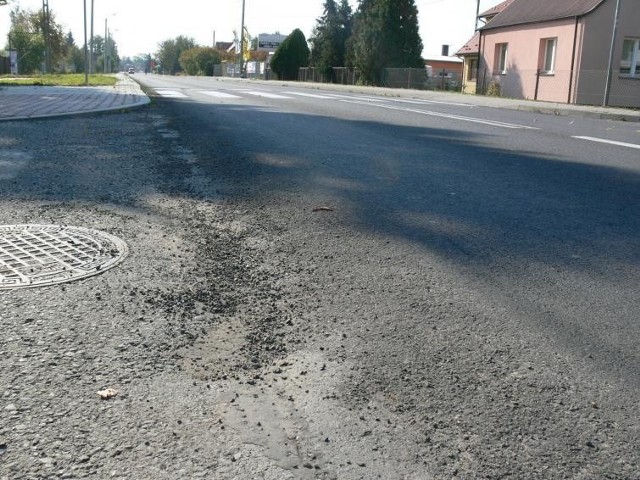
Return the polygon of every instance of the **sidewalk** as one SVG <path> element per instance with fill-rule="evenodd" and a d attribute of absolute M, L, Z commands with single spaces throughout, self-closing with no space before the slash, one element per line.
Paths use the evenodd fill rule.
<path fill-rule="evenodd" d="M 117 84 L 113 87 L 60 87 L 16 86 L 0 87 L 0 121 L 19 120 L 62 116 L 125 109 L 148 104 L 150 100 L 140 88 L 138 84 L 126 75 L 119 73 Z"/>

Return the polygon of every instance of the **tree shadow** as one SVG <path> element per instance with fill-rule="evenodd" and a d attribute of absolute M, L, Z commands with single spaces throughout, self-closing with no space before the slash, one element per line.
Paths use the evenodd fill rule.
<path fill-rule="evenodd" d="M 171 112 L 181 113 L 180 120 L 156 129 L 155 138 L 149 137 L 149 123 L 154 121 L 152 108 L 145 113 L 122 115 L 122 123 L 102 122 L 101 117 L 6 124 L 4 136 L 15 130 L 15 145 L 0 151 L 4 174 L 0 175 L 0 199 L 5 201 L 106 203 L 133 209 L 143 208 L 141 199 L 153 189 L 169 196 L 216 200 L 232 197 L 258 205 L 275 203 L 290 195 L 310 207 L 327 205 L 353 231 L 393 238 L 419 247 L 500 288 L 549 292 L 561 288 L 570 302 L 581 303 L 604 281 L 619 291 L 604 304 L 593 306 L 593 315 L 609 315 L 627 341 L 637 333 L 637 306 L 630 293 L 638 282 L 640 252 L 640 176 L 636 171 L 578 162 L 567 157 L 548 156 L 487 146 L 486 136 L 451 129 L 403 125 L 401 120 L 387 121 L 336 120 L 323 115 L 299 114 L 264 108 L 230 105 L 209 105 L 188 101 L 173 101 L 160 104 L 160 110 L 172 118 Z M 188 145 L 197 159 L 198 174 L 212 180 L 216 187 L 195 192 L 185 180 L 192 168 L 189 156 L 166 156 L 175 144 Z M 569 342 L 577 342 L 580 317 L 564 324 L 542 310 L 539 317 Z M 66 136 L 68 121 L 95 139 L 89 146 L 84 138 Z M 542 271 L 567 272 L 567 282 L 552 284 L 554 275 L 533 278 Z M 30 135 L 46 135 L 46 141 L 28 143 Z M 571 291 L 571 280 L 577 276 L 586 280 Z M 145 185 L 151 169 L 157 184 Z M 616 351 L 613 342 L 604 349 Z"/>

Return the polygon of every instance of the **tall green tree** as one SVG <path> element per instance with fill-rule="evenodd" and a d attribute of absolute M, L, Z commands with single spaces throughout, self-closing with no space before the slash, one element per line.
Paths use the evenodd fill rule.
<path fill-rule="evenodd" d="M 167 74 L 174 75 L 182 70 L 179 59 L 182 53 L 197 46 L 193 38 L 183 36 L 179 36 L 174 39 L 169 39 L 162 42 L 158 45 L 157 57 L 160 63 L 163 73 Z"/>
<path fill-rule="evenodd" d="M 84 50 L 80 48 L 76 45 L 75 40 L 71 32 L 68 32 L 65 38 L 65 48 L 66 52 L 63 71 L 80 72 L 84 72 Z"/>
<path fill-rule="evenodd" d="M 286 80 L 297 80 L 299 68 L 309 66 L 309 61 L 310 51 L 305 37 L 303 33 L 300 29 L 295 29 L 282 43 L 276 51 L 271 61 L 271 69 L 275 72 L 279 79 Z"/>
<path fill-rule="evenodd" d="M 319 68 L 325 75 L 331 77 L 333 72 L 334 67 L 346 66 L 346 49 L 347 41 L 350 37 L 352 33 L 352 10 L 347 0 L 342 0 L 339 6 L 335 0 L 325 0 L 323 16 L 319 18 L 311 39 L 312 46 L 310 58 L 310 64 L 315 67 Z"/>
<path fill-rule="evenodd" d="M 418 13 L 414 0 L 361 0 L 354 21 L 354 30 L 349 46 L 349 57 L 354 66 L 360 70 L 363 81 L 370 84 L 380 85 L 385 68 L 424 68 L 424 62 L 421 56 L 423 45 L 419 32 Z"/>

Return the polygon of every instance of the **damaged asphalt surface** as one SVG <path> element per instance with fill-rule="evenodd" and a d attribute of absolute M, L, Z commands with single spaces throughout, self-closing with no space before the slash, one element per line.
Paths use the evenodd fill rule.
<path fill-rule="evenodd" d="M 86 280 L 42 288 L 0 292 L 0 479 L 101 478 L 144 479 L 204 478 L 209 479 L 386 479 L 513 478 L 638 479 L 639 469 L 637 352 L 617 366 L 603 360 L 600 352 L 590 352 L 588 337 L 577 347 L 524 321 L 532 311 L 514 305 L 515 299 L 486 293 L 480 283 L 452 271 L 444 256 L 433 253 L 411 238 L 362 228 L 349 215 L 349 204 L 327 194 L 287 188 L 289 179 L 267 178 L 270 162 L 298 162 L 292 155 L 258 157 L 255 152 L 239 150 L 236 135 L 220 123 L 197 145 L 195 124 L 181 123 L 168 102 L 125 113 L 3 124 L 0 133 L 0 224 L 64 224 L 104 230 L 128 242 L 130 256 L 118 267 Z M 557 306 L 550 302 L 540 306 L 552 324 Z M 101 399 L 97 393 L 110 387 L 118 392 L 112 399 Z M 373 216 L 383 207 L 369 204 Z"/>

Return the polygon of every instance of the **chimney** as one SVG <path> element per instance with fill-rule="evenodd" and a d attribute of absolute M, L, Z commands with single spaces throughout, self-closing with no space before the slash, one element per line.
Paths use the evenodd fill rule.
<path fill-rule="evenodd" d="M 442 45 L 442 56 L 449 56 L 449 45 Z"/>

